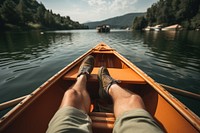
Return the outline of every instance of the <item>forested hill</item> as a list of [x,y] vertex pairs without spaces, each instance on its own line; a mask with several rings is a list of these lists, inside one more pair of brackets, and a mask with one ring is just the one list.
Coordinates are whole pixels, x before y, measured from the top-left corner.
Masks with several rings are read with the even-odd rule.
[[54,13],[50,10],[47,10],[43,4],[39,3],[35,0],[0,0],[0,30],[15,29],[77,29],[88,28],[78,22],[76,22],[72,21],[69,16],[64,17]]
[[154,26],[158,24],[163,24],[161,25],[166,26],[174,24],[178,24],[182,25],[185,29],[195,29],[200,27],[200,0],[161,0],[159,1],[151,6],[151,7],[147,9],[147,13],[146,16],[136,18],[133,24],[133,28],[135,29],[139,29],[143,28],[148,25],[150,26]]
[[93,29],[100,25],[107,24],[111,26],[111,28],[124,28],[131,27],[133,21],[135,17],[140,16],[142,16],[146,13],[128,13],[130,14],[126,14],[122,16],[118,16],[113,18],[111,18],[101,21],[92,22],[84,23],[86,25],[91,29]]

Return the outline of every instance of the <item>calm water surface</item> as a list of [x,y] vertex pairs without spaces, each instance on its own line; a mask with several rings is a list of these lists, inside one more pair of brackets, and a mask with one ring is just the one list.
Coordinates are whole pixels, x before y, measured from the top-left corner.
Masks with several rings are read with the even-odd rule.
[[[12,32],[0,33],[0,103],[28,94],[34,90],[56,73],[75,59],[100,42],[104,42],[114,48],[132,62],[149,75],[156,81],[162,83],[196,93],[200,95],[200,32],[194,31],[168,32],[138,32],[116,31],[112,31],[108,34],[100,34],[93,30],[79,30],[75,31],[60,31],[44,32],[44,34],[40,34],[40,31],[28,32]],[[195,100],[176,95],[175,96],[198,115],[200,116],[200,101]],[[5,112],[6,111],[1,111],[0,116]]]

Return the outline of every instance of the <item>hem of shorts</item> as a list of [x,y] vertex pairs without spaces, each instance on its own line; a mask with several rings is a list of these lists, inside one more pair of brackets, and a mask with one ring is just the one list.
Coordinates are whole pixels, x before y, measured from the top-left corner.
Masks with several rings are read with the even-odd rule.
[[127,111],[126,111],[117,117],[114,124],[115,124],[122,118],[134,111],[135,112],[140,112],[138,111],[142,112],[141,111],[146,113],[150,115],[149,116],[151,119],[151,115],[144,109],[135,109]]

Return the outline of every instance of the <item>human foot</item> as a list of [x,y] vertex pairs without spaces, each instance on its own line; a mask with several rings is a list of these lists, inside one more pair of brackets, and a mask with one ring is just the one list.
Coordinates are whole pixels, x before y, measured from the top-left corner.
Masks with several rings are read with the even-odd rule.
[[81,75],[83,74],[87,76],[88,79],[88,77],[92,71],[94,66],[94,57],[90,55],[86,57],[83,61],[79,69],[78,73],[77,78]]
[[119,82],[117,81],[111,77],[109,73],[107,68],[103,67],[101,67],[98,72],[98,78],[100,86],[99,89],[99,94],[100,98],[105,99],[103,98],[108,98],[110,97],[109,92],[109,88],[110,90],[111,85],[116,84]]

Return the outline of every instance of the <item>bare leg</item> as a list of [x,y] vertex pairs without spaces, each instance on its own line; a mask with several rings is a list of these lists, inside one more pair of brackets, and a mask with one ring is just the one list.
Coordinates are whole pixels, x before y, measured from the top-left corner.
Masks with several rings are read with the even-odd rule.
[[141,97],[138,95],[134,93],[129,91],[122,88],[118,85],[117,84],[113,84],[113,86],[112,84],[109,90],[109,93],[111,96],[113,100],[114,104],[114,113],[116,117],[117,117],[123,113],[130,110],[137,109],[145,109],[145,106]]
[[88,93],[86,88],[86,84],[87,80],[86,75],[80,75],[77,79],[76,84],[75,82],[74,86],[65,92],[63,99],[61,103],[60,108],[68,106],[71,106],[76,108],[82,110],[87,113],[89,112],[91,102],[90,97]]
[[[61,103],[60,108],[53,117],[50,122],[47,131],[47,133],[60,132],[92,132],[91,121],[88,115],[84,113],[89,113],[90,106],[91,102],[90,97],[88,93],[86,88],[87,78],[89,76],[93,69],[94,63],[94,57],[92,56],[87,56],[83,61],[81,65],[77,74],[77,80],[75,84],[66,91],[63,98]],[[63,108],[66,107],[68,108]]]
[[[114,113],[117,120],[113,129],[113,132],[134,132],[132,131],[139,132],[162,132],[162,131],[147,111],[144,111],[145,107],[142,98],[138,95],[126,89],[122,88],[118,85],[116,80],[113,79],[110,75],[108,71],[105,67],[101,67],[98,74],[99,82],[100,84],[99,95],[102,99],[103,98],[108,96],[108,94],[112,97],[114,104]],[[129,111],[132,111],[123,116],[122,114]],[[119,116],[122,115],[121,117]]]

